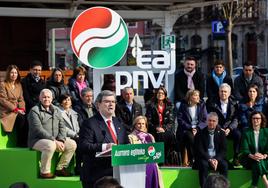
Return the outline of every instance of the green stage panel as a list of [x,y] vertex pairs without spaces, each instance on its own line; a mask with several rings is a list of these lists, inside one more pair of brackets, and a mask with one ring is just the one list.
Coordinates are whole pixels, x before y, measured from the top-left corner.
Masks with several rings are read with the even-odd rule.
[[[5,149],[0,149],[0,188],[8,188],[12,184],[16,182],[24,182],[28,184],[30,188],[82,188],[81,183],[78,176],[72,177],[57,177],[54,179],[46,179],[46,180],[38,178],[39,168],[40,152],[30,150],[26,148],[25,149],[15,148],[7,148]],[[165,188],[199,188],[198,175],[198,171],[190,168],[161,168],[162,173],[165,186]],[[251,181],[251,171],[246,170],[242,169],[236,170],[229,170],[229,179],[231,183],[231,188],[249,188]],[[258,188],[264,188],[264,186],[260,179]]]
[[30,188],[82,188],[82,186],[80,180],[78,176],[73,176],[75,177],[57,177],[54,179],[45,179],[47,180],[41,179],[34,179],[36,180],[32,182]]
[[4,131],[2,126],[0,122],[0,149],[10,148],[12,147],[16,147],[16,133],[15,128],[11,133],[7,133]]
[[13,148],[9,148],[5,149],[0,149],[0,168],[1,166],[0,175],[0,188],[8,188],[12,184],[16,182],[24,182],[28,184],[30,188],[80,188],[82,187],[78,176],[70,177],[57,177],[53,179],[42,179],[38,178],[39,170],[39,159],[40,155],[39,152],[30,150],[26,148],[25,149]]
[[199,187],[198,176],[198,172],[189,168],[161,168],[164,184],[165,188],[195,188]]
[[0,163],[1,168],[0,173],[0,187],[6,188],[10,185],[15,182],[24,182],[28,183],[32,182],[33,179],[37,177],[37,156],[37,152],[31,151],[28,149],[8,148],[6,149],[1,149],[0,152]]
[[[199,188],[198,172],[197,170],[193,170],[190,168],[160,168],[162,173],[165,188]],[[231,183],[231,188],[250,188],[251,186],[251,171],[242,169],[237,169],[239,170],[229,170],[228,173],[228,178]],[[259,181],[258,188],[265,188],[260,177]]]

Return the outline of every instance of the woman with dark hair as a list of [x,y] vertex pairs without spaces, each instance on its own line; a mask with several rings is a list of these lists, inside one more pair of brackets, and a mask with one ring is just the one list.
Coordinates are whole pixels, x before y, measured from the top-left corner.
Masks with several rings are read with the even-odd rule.
[[[129,140],[129,142],[132,144],[139,144],[154,143],[155,141],[154,136],[149,133],[148,132],[148,125],[147,118],[144,116],[137,116],[134,121],[133,124],[133,130],[131,134],[129,136],[128,134]],[[158,168],[158,165],[154,163],[152,163],[146,165],[146,183],[145,188],[159,188],[163,187],[163,183],[161,173]]]
[[68,137],[76,141],[78,147],[77,147],[76,154],[76,162],[75,173],[78,175],[80,172],[82,158],[78,148],[79,147],[78,145],[79,137],[78,132],[79,134],[80,127],[78,118],[79,116],[77,112],[76,112],[72,109],[72,105],[71,96],[67,94],[64,94],[59,97],[60,108],[62,111],[62,116],[66,126],[66,131],[67,137]]
[[81,101],[81,92],[83,88],[89,87],[89,84],[87,80],[86,81],[87,75],[87,71],[83,66],[79,66],[74,69],[72,77],[69,80],[68,84],[69,88],[72,98],[74,105],[79,104]]
[[249,127],[244,133],[242,138],[241,151],[240,158],[241,156],[241,162],[243,166],[252,170],[252,187],[257,188],[259,176],[261,176],[264,184],[266,188],[268,188],[268,182],[267,178],[268,170],[268,130],[266,127],[266,119],[262,112],[254,111],[250,114],[249,119]]
[[160,86],[156,92],[155,96],[146,104],[146,116],[148,119],[149,126],[148,128],[148,132],[152,134],[155,138],[157,142],[164,142],[165,146],[165,164],[168,165],[173,165],[169,158],[171,151],[172,153],[175,149],[175,144],[174,123],[174,110],[172,102],[168,99],[167,94],[165,87],[161,86]]
[[64,76],[63,72],[60,68],[57,68],[53,69],[53,70],[49,80],[47,81],[46,86],[47,88],[51,90],[53,98],[53,102],[52,103],[57,106],[60,106],[59,99],[60,96],[66,94],[70,94],[69,90],[67,85],[64,84]]
[[253,84],[248,87],[247,94],[248,94],[246,100],[245,98],[244,102],[240,103],[239,107],[240,121],[241,129],[244,130],[249,127],[248,122],[249,124],[248,120],[250,113],[254,111],[263,112],[264,108],[263,109],[264,103],[263,97],[262,99],[259,94],[260,94],[258,86]]
[[17,146],[26,147],[27,147],[27,134],[28,130],[27,129],[24,125],[25,125],[25,102],[23,96],[23,92],[22,87],[20,81],[19,68],[15,65],[9,65],[6,71],[6,74],[5,81],[0,84],[0,117],[1,123],[5,132],[12,132],[14,127],[16,128],[17,140]]
[[[206,122],[207,112],[205,103],[200,100],[200,92],[197,90],[189,90],[186,94],[185,98],[182,102],[180,106],[178,111],[177,116],[178,125],[176,133],[177,138],[177,142],[181,144],[181,149],[183,153],[183,164],[184,166],[188,166],[193,164],[194,156],[194,138],[197,133],[198,132],[205,127],[206,127]],[[187,150],[186,152],[185,150],[185,146]],[[187,159],[186,157],[188,157],[188,161]],[[187,151],[187,156],[186,154]]]

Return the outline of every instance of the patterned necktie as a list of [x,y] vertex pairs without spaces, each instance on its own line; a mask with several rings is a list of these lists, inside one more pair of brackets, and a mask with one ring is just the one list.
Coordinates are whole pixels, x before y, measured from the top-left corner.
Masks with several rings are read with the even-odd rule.
[[114,142],[115,143],[117,144],[117,139],[115,134],[111,126],[111,120],[107,120],[107,122],[108,128]]

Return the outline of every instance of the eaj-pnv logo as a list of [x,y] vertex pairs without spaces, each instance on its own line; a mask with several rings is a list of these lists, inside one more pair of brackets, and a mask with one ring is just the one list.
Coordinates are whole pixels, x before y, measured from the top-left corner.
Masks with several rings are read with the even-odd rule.
[[151,147],[148,147],[148,153],[150,157],[151,155],[151,157],[155,155],[156,152],[154,147],[153,146],[149,146]]
[[102,7],[94,7],[84,11],[77,17],[72,26],[71,31],[70,38],[73,51],[81,62],[90,67],[100,69],[109,67],[114,65],[120,61],[124,55],[127,49],[128,45],[128,41],[129,37],[127,27],[125,23],[118,13],[108,8]]

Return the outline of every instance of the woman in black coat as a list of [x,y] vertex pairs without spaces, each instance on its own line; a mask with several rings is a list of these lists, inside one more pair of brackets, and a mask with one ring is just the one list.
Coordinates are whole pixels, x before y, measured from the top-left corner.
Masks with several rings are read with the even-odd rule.
[[49,79],[46,84],[46,89],[47,87],[50,91],[51,90],[53,97],[53,101],[52,103],[57,106],[61,106],[60,105],[59,99],[61,95],[70,94],[69,90],[67,85],[64,84],[64,78],[63,71],[59,68],[55,68],[52,72],[52,73]]
[[178,111],[177,116],[178,125],[176,133],[178,143],[181,143],[182,150],[183,152],[185,147],[186,147],[189,161],[182,160],[187,164],[183,164],[187,166],[192,164],[194,159],[194,139],[196,134],[202,129],[206,127],[206,122],[207,112],[205,103],[200,100],[200,92],[197,90],[189,90],[186,95],[185,99],[181,104]]
[[155,95],[146,105],[146,116],[148,119],[149,126],[148,128],[148,132],[152,134],[155,138],[157,143],[158,142],[164,142],[165,148],[165,164],[170,164],[169,158],[170,152],[174,151],[175,145],[174,123],[174,110],[172,102],[167,98],[167,93],[166,89],[162,86],[160,86]]

